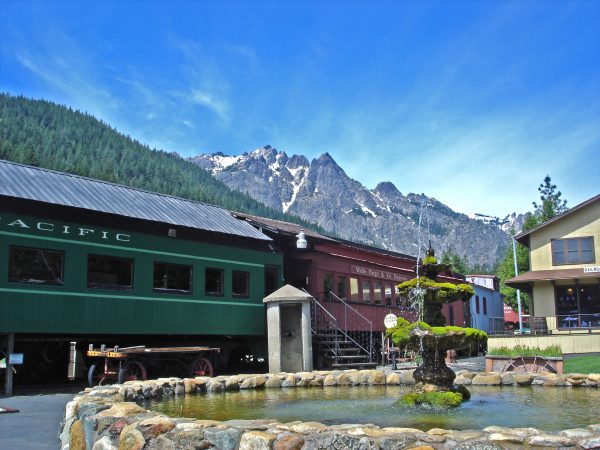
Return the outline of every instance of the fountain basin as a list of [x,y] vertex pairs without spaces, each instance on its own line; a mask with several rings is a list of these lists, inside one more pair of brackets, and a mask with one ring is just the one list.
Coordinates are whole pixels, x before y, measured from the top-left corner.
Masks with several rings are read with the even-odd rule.
[[[468,421],[464,423],[470,430],[460,431],[458,426],[439,427],[439,422],[433,423],[421,417],[413,427],[342,424],[319,423],[317,416],[311,417],[308,422],[285,419],[278,421],[269,417],[270,405],[263,413],[267,419],[218,420],[185,418],[170,418],[155,411],[149,411],[135,403],[162,398],[206,402],[210,396],[235,400],[218,408],[225,412],[238,400],[231,395],[261,395],[276,392],[295,394],[314,392],[317,397],[337,398],[342,392],[350,393],[357,399],[369,398],[374,389],[391,389],[392,399],[396,399],[394,389],[405,389],[398,385],[401,381],[410,382],[410,372],[390,373],[376,371],[322,372],[287,374],[239,375],[227,377],[184,379],[171,378],[92,388],[80,393],[67,406],[61,434],[62,449],[71,444],[71,448],[93,447],[96,442],[102,441],[103,448],[128,443],[131,447],[172,448],[184,443],[192,447],[238,448],[244,450],[255,448],[270,449],[285,442],[321,448],[353,448],[366,445],[370,448],[405,448],[409,446],[428,445],[436,448],[457,446],[461,443],[491,443],[519,445],[574,446],[578,448],[591,448],[600,442],[600,423],[585,425],[591,420],[597,420],[598,414],[586,404],[580,404],[579,410],[588,421],[582,424],[578,418],[576,428],[569,424],[558,433],[554,427],[548,429],[527,427],[522,421],[514,428],[499,427],[494,422],[500,417],[495,414],[475,414],[487,417],[491,425],[474,432],[475,425]],[[490,402],[503,393],[509,398],[531,390],[560,395],[576,392],[590,394],[590,405],[598,405],[599,389],[544,387],[540,386],[523,388],[503,387],[500,393],[495,389],[488,397]],[[600,382],[600,375],[589,375],[582,386],[597,387]],[[544,409],[523,401],[512,409],[529,410]],[[475,399],[465,404],[464,409],[476,406],[481,402]],[[558,399],[561,404],[577,404],[572,399]],[[384,416],[380,405],[374,405],[379,416]],[[567,375],[560,385],[570,386]],[[500,415],[514,416],[513,410]],[[268,389],[286,386],[290,389]],[[451,417],[459,417],[455,409]],[[566,426],[555,420],[556,426]],[[232,419],[227,413],[223,418]],[[330,387],[323,384],[338,384]]]

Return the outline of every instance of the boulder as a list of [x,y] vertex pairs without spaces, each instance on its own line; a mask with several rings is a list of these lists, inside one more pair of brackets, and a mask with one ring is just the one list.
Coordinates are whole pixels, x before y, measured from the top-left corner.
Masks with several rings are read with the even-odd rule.
[[573,373],[572,374],[568,374],[567,377],[566,381],[572,385],[573,386],[578,386],[576,387],[583,385],[586,381],[589,375],[585,374]]
[[317,422],[300,422],[290,425],[290,431],[297,433],[306,434],[319,433],[327,430],[327,426]]
[[142,435],[145,439],[154,438],[171,430],[176,426],[175,422],[171,419],[167,417],[163,416],[157,416],[152,418],[144,419],[137,423],[136,429],[142,433]]
[[265,384],[265,388],[281,388],[282,386],[282,381],[280,378],[274,377],[272,377],[268,379]]
[[414,373],[414,369],[410,369],[412,370],[405,370],[400,372],[401,380],[402,381],[400,381],[402,385],[412,385],[416,384],[416,382],[413,375]]
[[331,374],[330,374],[326,376],[323,382],[324,387],[325,386],[336,386],[338,385],[338,381],[335,375]]
[[386,384],[389,385],[400,385],[401,381],[401,377],[399,373],[395,372],[391,372],[387,377],[386,380]]
[[500,374],[493,372],[487,373],[481,373],[474,376],[472,380],[472,385],[492,385],[497,386],[501,384],[501,378]]
[[83,424],[81,420],[76,420],[72,425],[70,429],[69,438],[69,449],[86,449],[86,442],[84,429]]
[[208,428],[204,429],[204,435],[206,440],[213,446],[221,450],[233,450],[237,449],[243,433],[243,430],[233,428],[223,429],[217,427],[215,428]]
[[360,371],[358,372],[351,373],[350,372],[349,377],[353,385],[362,385],[367,384],[368,376],[366,372],[367,371]]
[[472,379],[470,378],[465,377],[462,375],[458,375],[455,379],[453,383],[458,386],[467,386],[472,384]]
[[273,450],[301,450],[304,445],[305,441],[301,436],[297,434],[287,433],[281,433],[273,443]]
[[353,436],[345,434],[326,432],[328,433],[323,433],[313,434],[305,437],[305,444],[303,449],[345,449],[352,450],[356,449],[367,450],[374,450],[378,448],[376,442],[371,438],[364,436]]
[[350,374],[344,373],[342,373],[337,376],[337,382],[339,386],[347,386],[352,385],[352,380],[349,375]]
[[147,412],[146,410],[135,403],[131,402],[114,403],[110,408],[100,412],[96,415],[99,417],[128,417]]
[[378,385],[385,384],[385,374],[383,370],[363,370],[365,371],[360,371],[365,374],[366,378],[366,383],[370,385]]
[[379,446],[381,450],[394,450],[406,448],[417,440],[412,434],[404,434],[406,435],[401,435],[385,436],[379,439]]
[[575,429],[570,429],[564,430],[559,433],[559,435],[564,436],[571,438],[585,438],[590,437],[594,435],[594,433],[587,429],[583,428],[573,428]]
[[581,448],[586,449],[596,449],[600,448],[600,437],[596,436],[597,437],[587,438],[581,439],[577,441],[577,443]]
[[250,431],[243,434],[241,438],[239,446],[239,450],[270,450],[272,443],[276,440],[276,436],[277,435],[261,431]]
[[109,436],[105,436],[95,442],[92,448],[92,450],[118,450],[118,448],[113,441]]
[[530,437],[527,441],[528,444],[532,446],[559,447],[565,447],[572,446],[576,443],[570,438],[563,436],[544,434],[534,436]]
[[533,376],[529,374],[514,374],[514,382],[520,386],[527,386],[531,385],[533,380]]
[[281,386],[282,388],[291,387],[295,387],[296,385],[296,379],[294,375],[288,375],[283,381]]
[[522,445],[524,442],[524,438],[520,436],[510,433],[503,433],[500,432],[496,433],[491,433],[488,437],[488,441],[495,441],[503,443]]
[[119,450],[140,450],[144,447],[145,443],[145,439],[140,431],[136,429],[136,423],[135,423],[125,426],[121,432],[119,439]]
[[456,372],[456,374],[472,380],[472,379],[475,375],[475,373],[468,370],[463,369]]

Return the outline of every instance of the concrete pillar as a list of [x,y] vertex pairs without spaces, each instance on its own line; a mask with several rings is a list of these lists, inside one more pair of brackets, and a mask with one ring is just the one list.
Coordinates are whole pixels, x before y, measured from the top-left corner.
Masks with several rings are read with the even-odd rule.
[[267,307],[267,323],[269,366],[269,373],[286,372],[312,371],[312,344],[310,306],[313,299],[309,294],[290,285],[286,285],[268,296],[263,301]]

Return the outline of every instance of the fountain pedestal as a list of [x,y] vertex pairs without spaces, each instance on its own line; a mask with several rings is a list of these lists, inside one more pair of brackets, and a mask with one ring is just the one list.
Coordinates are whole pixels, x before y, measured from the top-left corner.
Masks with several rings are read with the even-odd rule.
[[[397,286],[401,296],[414,300],[419,307],[421,321],[411,324],[404,319],[398,320],[396,327],[387,330],[396,345],[418,350],[423,362],[414,372],[413,376],[417,383],[415,391],[402,397],[404,402],[410,404],[428,403],[437,405],[456,406],[469,397],[469,393],[465,388],[452,386],[456,375],[445,363],[446,350],[460,349],[487,338],[487,334],[477,329],[445,326],[445,319],[441,312],[442,304],[460,300],[467,302],[475,292],[469,284],[455,284],[438,282],[436,275],[449,267],[438,263],[430,246],[422,265],[416,268],[417,277]],[[419,268],[425,276],[418,278]]]

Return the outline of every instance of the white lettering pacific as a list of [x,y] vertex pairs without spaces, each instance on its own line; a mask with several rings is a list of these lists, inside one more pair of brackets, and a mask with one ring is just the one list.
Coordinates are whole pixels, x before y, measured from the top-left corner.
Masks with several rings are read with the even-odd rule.
[[35,222],[28,219],[11,218],[5,221],[3,226],[0,217],[0,231],[9,227],[13,229],[22,230],[26,233],[35,232],[41,234],[41,232],[47,235],[51,233],[66,235],[70,235],[74,237],[91,238],[96,235],[100,239],[108,241],[132,242],[132,235],[125,233],[114,233],[110,231],[102,230],[91,228],[77,227],[70,225],[57,224],[49,222],[41,221]]
[[17,226],[21,228],[31,228],[25,222],[20,219],[18,219],[8,224],[8,226]]
[[41,231],[46,231],[50,232],[54,231],[54,224],[42,222],[38,222],[36,228]]

